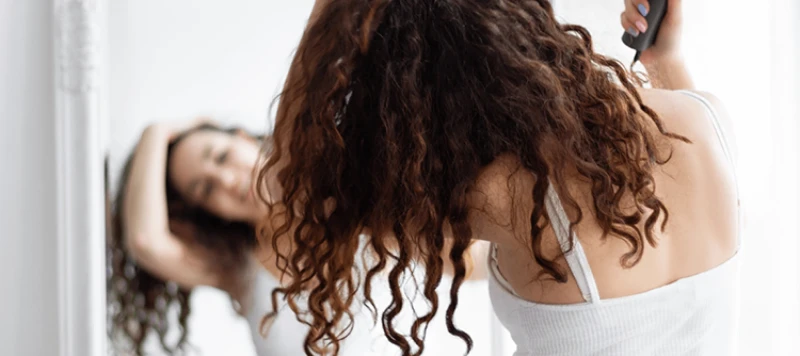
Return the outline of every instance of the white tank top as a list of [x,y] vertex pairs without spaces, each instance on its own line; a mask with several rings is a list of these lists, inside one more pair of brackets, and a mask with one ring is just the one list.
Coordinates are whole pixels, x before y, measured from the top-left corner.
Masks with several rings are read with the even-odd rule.
[[[546,200],[546,210],[569,267],[576,280],[585,301],[577,304],[559,305],[535,303],[519,297],[499,271],[495,245],[489,257],[490,272],[489,292],[496,315],[509,331],[517,347],[514,356],[566,355],[637,355],[734,355],[738,324],[737,311],[738,275],[738,253],[722,264],[707,271],[643,293],[619,298],[601,299],[587,258],[577,238],[572,251],[568,253],[570,222],[554,189],[550,186]],[[703,103],[709,111],[716,131],[728,159],[732,162],[724,135],[712,106],[702,97],[692,92],[681,91]]]
[[[261,331],[263,317],[272,310],[271,299],[271,292],[279,286],[278,279],[263,268],[259,268],[251,287],[250,297],[252,301],[245,316],[248,322],[257,355],[262,356],[288,356],[305,355],[303,348],[305,337],[309,328],[298,320],[288,304],[279,299],[279,310],[276,318],[270,325],[266,325]],[[373,321],[370,313],[359,309],[364,307],[360,304],[353,307],[354,322],[352,332],[342,344],[339,355],[348,356],[359,356],[384,355],[389,346],[385,337],[377,337],[383,333],[379,323],[377,328],[373,327]],[[306,306],[300,304],[301,311]]]

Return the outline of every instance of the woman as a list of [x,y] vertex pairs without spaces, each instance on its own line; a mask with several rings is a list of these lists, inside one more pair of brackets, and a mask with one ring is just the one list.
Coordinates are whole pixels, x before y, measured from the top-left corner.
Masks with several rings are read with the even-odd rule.
[[[164,351],[172,354],[186,347],[187,326],[186,322],[190,312],[189,297],[193,287],[202,285],[218,288],[228,293],[237,309],[249,322],[258,355],[292,355],[301,353],[302,341],[306,331],[291,312],[277,313],[272,320],[262,321],[263,316],[272,311],[266,297],[279,284],[280,274],[274,269],[266,271],[255,260],[255,232],[253,225],[261,213],[260,205],[252,193],[250,176],[259,157],[260,138],[236,129],[225,130],[201,121],[176,126],[167,124],[153,125],[145,131],[131,159],[127,162],[114,211],[112,240],[109,245],[112,271],[109,287],[112,325],[116,337],[122,337],[137,354],[142,354],[145,337],[154,330]],[[168,341],[168,310],[177,303],[180,335],[175,343]],[[353,331],[362,342],[355,342],[348,353],[367,354],[367,349],[360,345],[368,335],[368,329],[360,328]]]
[[[358,286],[363,282],[350,272],[360,234],[367,234],[377,270],[392,261],[389,283],[395,292],[413,257],[425,265],[424,294],[432,307],[408,330],[396,330],[392,320],[404,304],[398,296],[382,315],[386,337],[407,355],[415,355],[425,346],[424,329],[440,306],[433,291],[441,280],[441,247],[446,237],[454,241],[449,257],[455,267],[447,323],[450,332],[470,344],[471,340],[452,320],[464,271],[462,254],[473,239],[492,243],[490,292],[496,314],[510,331],[517,345],[517,355],[722,355],[731,353],[735,339],[734,304],[739,227],[737,196],[725,109],[711,94],[695,91],[680,52],[681,0],[671,0],[656,43],[640,57],[655,87],[648,89],[618,62],[593,52],[590,34],[580,26],[558,24],[549,1],[423,1],[318,0],[294,59],[278,110],[270,158],[260,170],[257,190],[269,207],[259,236],[262,246],[291,244],[291,250],[278,259],[292,280],[272,298],[308,296],[311,327],[306,343],[308,355],[314,346],[342,341],[336,329],[350,319],[347,309],[357,287],[342,291],[334,286]],[[628,0],[622,18],[623,28],[635,34],[646,30],[647,1]],[[374,274],[362,280],[368,287]]]
[[[181,124],[156,124],[145,130],[135,151],[124,168],[114,211],[109,255],[111,259],[112,274],[109,284],[112,309],[112,326],[140,355],[145,337],[150,330],[155,331],[164,350],[172,354],[185,346],[187,333],[186,322],[190,312],[189,297],[194,286],[210,286],[228,292],[238,311],[249,321],[256,350],[259,355],[300,355],[306,329],[284,305],[271,309],[267,295],[279,285],[280,272],[273,266],[264,270],[255,259],[256,250],[254,225],[265,210],[253,194],[251,175],[260,156],[259,146],[263,138],[249,134],[240,129],[223,129],[202,119]],[[380,343],[375,343],[369,334],[371,320],[364,314],[364,320],[353,330],[354,338],[344,354],[353,355],[384,354]],[[171,304],[177,304],[181,332],[178,341],[171,344],[166,336],[169,326],[167,309]],[[267,321],[262,318],[272,310],[283,310]],[[272,255],[270,246],[266,246],[259,254]]]

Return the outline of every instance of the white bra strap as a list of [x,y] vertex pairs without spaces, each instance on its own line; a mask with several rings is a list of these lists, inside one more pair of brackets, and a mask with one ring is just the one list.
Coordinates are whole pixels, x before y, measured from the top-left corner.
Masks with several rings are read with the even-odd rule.
[[[711,103],[704,97],[694,92],[686,90],[679,90],[678,92],[693,98],[697,100],[704,105],[709,114],[711,122],[723,151],[724,154],[729,162],[734,179],[735,182],[737,182],[736,186],[737,192],[737,200],[740,196],[738,185],[738,179],[736,175],[736,163],[731,151],[729,141],[723,130],[716,111]],[[739,215],[738,220],[739,228],[737,238],[737,246],[741,247],[742,239],[741,233],[742,227],[742,220],[741,208],[738,212]]]
[[[549,185],[546,200],[546,208],[551,224],[569,267],[573,275],[585,301],[595,303],[600,301],[600,297],[598,289],[589,264],[584,251],[574,232],[570,232],[570,222],[556,191],[551,183]],[[570,239],[575,243],[570,252]]]

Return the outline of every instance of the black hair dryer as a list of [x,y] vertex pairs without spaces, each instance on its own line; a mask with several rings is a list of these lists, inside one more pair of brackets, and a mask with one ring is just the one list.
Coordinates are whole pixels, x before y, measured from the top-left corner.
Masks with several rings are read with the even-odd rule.
[[662,21],[667,11],[667,7],[668,0],[649,0],[650,9],[646,17],[648,27],[646,32],[642,33],[635,37],[626,31],[622,36],[622,40],[625,45],[637,51],[634,60],[634,62],[638,61],[642,51],[648,49],[655,41]]

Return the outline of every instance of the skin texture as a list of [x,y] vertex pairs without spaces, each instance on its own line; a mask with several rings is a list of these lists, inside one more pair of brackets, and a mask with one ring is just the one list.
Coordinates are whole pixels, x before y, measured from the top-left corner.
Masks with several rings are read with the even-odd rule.
[[[708,269],[731,257],[735,248],[737,212],[733,176],[703,106],[689,97],[666,90],[648,90],[618,62],[593,52],[590,34],[580,26],[556,23],[549,1],[438,2],[341,0],[332,2],[318,2],[296,54],[278,109],[270,159],[259,171],[258,192],[269,195],[267,212],[258,231],[262,244],[289,242],[293,249],[271,261],[292,276],[292,282],[273,293],[273,305],[283,295],[290,300],[309,295],[306,354],[337,354],[341,327],[353,319],[348,311],[362,285],[369,300],[371,278],[386,267],[395,302],[379,315],[387,338],[407,355],[419,355],[424,349],[424,328],[440,307],[434,291],[442,276],[444,240],[450,239],[454,245],[447,258],[455,267],[447,323],[450,332],[471,346],[471,340],[452,320],[465,270],[463,253],[475,238],[497,244],[501,270],[516,290],[530,300],[567,305],[581,298],[558,248],[544,209],[545,192],[551,183],[557,191],[594,269],[602,297],[635,294]],[[416,258],[427,271],[419,290],[432,307],[429,313],[422,311],[410,330],[397,330],[392,323],[404,305],[399,282]],[[351,269],[361,233],[367,233],[376,262],[365,280],[356,279]],[[680,62],[653,60],[649,69],[656,73],[683,67]],[[690,89],[686,80],[661,81],[665,89]]]

